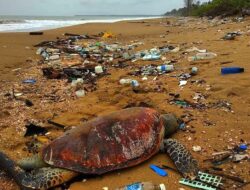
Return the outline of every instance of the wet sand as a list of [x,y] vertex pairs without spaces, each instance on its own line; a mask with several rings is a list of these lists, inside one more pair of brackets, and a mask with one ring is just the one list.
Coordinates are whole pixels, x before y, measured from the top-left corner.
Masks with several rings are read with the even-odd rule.
[[[117,41],[125,44],[135,40],[141,41],[146,44],[137,49],[148,49],[165,45],[181,46],[182,51],[175,53],[169,53],[164,56],[168,59],[177,60],[176,69],[173,73],[161,76],[157,82],[165,90],[161,92],[134,93],[130,87],[120,85],[118,82],[120,78],[129,77],[128,72],[141,65],[154,64],[162,65],[163,61],[147,62],[139,61],[131,64],[132,69],[130,67],[123,69],[110,68],[111,75],[104,77],[98,81],[97,90],[80,99],[73,99],[68,102],[60,102],[52,104],[42,102],[42,97],[33,96],[36,106],[28,108],[17,103],[9,107],[7,102],[3,102],[2,108],[0,112],[0,150],[6,153],[12,158],[16,160],[29,155],[24,149],[25,143],[31,139],[23,137],[23,124],[27,118],[42,119],[46,120],[56,112],[55,121],[68,126],[76,126],[88,119],[133,105],[139,105],[144,102],[162,113],[172,112],[179,116],[186,114],[191,114],[194,120],[188,124],[192,130],[179,132],[173,136],[183,143],[192,153],[195,158],[199,161],[199,165],[203,168],[208,164],[204,160],[208,158],[212,153],[227,150],[229,146],[234,146],[243,142],[250,143],[249,127],[250,111],[249,55],[250,45],[250,36],[246,33],[232,41],[224,41],[219,39],[227,32],[239,30],[246,32],[250,29],[250,18],[241,23],[220,24],[216,26],[208,26],[207,22],[194,19],[190,19],[188,23],[181,23],[174,19],[169,19],[170,25],[167,25],[167,20],[163,19],[155,20],[148,20],[144,22],[122,22],[111,24],[89,24],[46,31],[43,36],[31,36],[27,33],[0,33],[0,62],[1,100],[12,84],[18,85],[22,79],[28,76],[37,76],[42,80],[41,72],[28,69],[35,66],[29,60],[40,60],[35,54],[36,49],[32,46],[44,40],[54,40],[57,36],[61,37],[64,32],[93,35],[105,31],[112,31],[117,37],[106,41],[113,42]],[[71,184],[70,190],[84,190],[101,189],[108,186],[111,190],[119,186],[139,181],[152,181],[156,183],[164,183],[168,189],[188,188],[179,184],[180,175],[170,171],[168,177],[163,178],[158,176],[148,168],[151,163],[158,165],[165,164],[174,167],[167,155],[157,155],[148,161],[136,167],[111,173],[95,178],[89,178],[85,181],[82,175],[78,181]],[[231,103],[233,112],[225,111],[221,109],[206,109],[202,111],[195,109],[185,109],[169,104],[170,97],[169,93],[179,93],[182,99],[193,101],[192,97],[196,91],[206,96],[206,101],[214,103],[220,100],[225,100]],[[206,63],[190,63],[186,60],[188,55],[183,54],[183,50],[195,46],[218,54],[218,57]],[[189,83],[182,88],[178,87],[178,80],[170,76],[188,71],[193,66],[199,67],[199,73],[191,79],[197,80],[202,78],[207,83],[198,85]],[[248,160],[237,164],[229,162],[222,167],[229,173],[239,176],[250,182],[250,165]],[[239,66],[245,68],[245,73],[225,76],[220,75],[220,68],[226,66]],[[15,190],[19,188],[4,175],[0,175],[0,189],[7,190]],[[153,82],[153,77],[148,77],[148,81],[142,82],[140,77],[131,77],[139,80],[143,85],[149,85],[158,86]],[[192,151],[192,146],[201,145],[202,151],[197,153]],[[56,136],[61,134],[61,130],[53,130],[52,133]],[[208,121],[214,125],[204,126]],[[247,186],[241,189],[248,190],[250,186]],[[20,67],[22,70],[12,71]],[[228,61],[231,63],[221,64]],[[48,81],[52,83],[56,81]]]

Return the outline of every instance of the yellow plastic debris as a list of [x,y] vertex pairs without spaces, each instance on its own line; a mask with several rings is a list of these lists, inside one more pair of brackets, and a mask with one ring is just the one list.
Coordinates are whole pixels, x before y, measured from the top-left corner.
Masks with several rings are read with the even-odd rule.
[[116,36],[112,33],[110,32],[105,32],[102,37],[103,38],[112,38]]

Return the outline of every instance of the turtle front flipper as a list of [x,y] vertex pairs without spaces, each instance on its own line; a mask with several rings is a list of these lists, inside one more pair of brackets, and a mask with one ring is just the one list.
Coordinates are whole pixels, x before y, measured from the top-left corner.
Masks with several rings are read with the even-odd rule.
[[194,180],[198,175],[199,170],[197,161],[195,160],[191,154],[181,143],[174,139],[164,139],[161,146],[161,152],[167,153],[173,161],[175,164],[178,170],[185,178],[190,178],[188,179]]
[[54,187],[66,182],[78,175],[78,173],[63,169],[57,168],[45,167],[47,168],[41,168],[36,170],[32,170],[29,176],[23,179],[22,181],[22,185],[29,188],[33,189],[46,190],[52,187]]
[[35,170],[30,171],[32,172],[27,172],[21,168],[12,160],[6,155],[5,154],[0,152],[0,169],[6,172],[9,176],[13,178],[18,185],[23,189],[27,190],[30,189],[34,189],[45,190],[50,188],[61,184],[69,180],[78,175],[78,173],[63,169],[46,167],[47,168],[42,168]]

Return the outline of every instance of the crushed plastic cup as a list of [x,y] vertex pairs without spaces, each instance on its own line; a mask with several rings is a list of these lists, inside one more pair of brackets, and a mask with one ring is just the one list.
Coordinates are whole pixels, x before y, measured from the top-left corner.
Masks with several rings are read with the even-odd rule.
[[72,80],[71,85],[73,87],[77,86],[77,84],[83,84],[84,82],[85,81],[81,78],[79,78],[75,80]]
[[84,90],[79,90],[75,92],[76,96],[79,98],[84,97],[86,95]]

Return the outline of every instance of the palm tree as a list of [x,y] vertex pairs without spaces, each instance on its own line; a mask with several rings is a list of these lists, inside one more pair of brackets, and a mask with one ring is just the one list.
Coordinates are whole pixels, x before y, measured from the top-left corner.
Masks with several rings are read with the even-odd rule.
[[184,0],[185,7],[187,8],[187,16],[189,16],[191,14],[192,6],[194,2],[194,0]]

